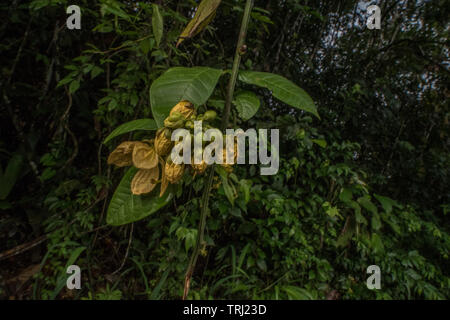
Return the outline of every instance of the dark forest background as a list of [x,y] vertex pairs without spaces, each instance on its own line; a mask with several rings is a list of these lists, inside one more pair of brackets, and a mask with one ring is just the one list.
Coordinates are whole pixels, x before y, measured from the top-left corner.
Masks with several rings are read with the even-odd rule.
[[[275,176],[260,176],[256,165],[237,166],[234,172],[241,181],[236,206],[231,206],[219,182],[211,196],[205,246],[196,268],[189,299],[449,299],[449,265],[450,157],[449,115],[450,77],[449,63],[450,1],[441,0],[357,1],[257,0],[251,18],[241,69],[279,73],[304,89],[315,101],[321,120],[274,100],[268,90],[258,89],[264,99],[257,115],[245,123],[234,115],[235,127],[280,128],[280,170]],[[55,0],[13,1],[0,3],[1,66],[0,91],[0,299],[179,299],[183,291],[184,273],[196,234],[203,180],[184,178],[172,203],[144,220],[120,227],[106,226],[105,209],[124,171],[107,165],[106,158],[118,143],[133,135],[102,144],[106,136],[120,124],[135,119],[152,117],[149,101],[149,85],[167,69],[174,66],[206,66],[230,70],[245,2],[234,0],[222,1],[214,20],[202,33],[175,48],[176,41],[199,2],[156,0],[164,20],[164,33],[159,47],[152,33],[152,7],[150,1],[82,0],[75,1]],[[72,263],[82,267],[82,291],[65,289],[65,268]],[[81,31],[66,29],[66,8],[73,3],[82,7]],[[382,290],[368,290],[366,268],[374,264],[382,268]],[[367,5],[379,4],[382,16],[380,31],[366,28]],[[227,86],[224,78],[219,87]]]

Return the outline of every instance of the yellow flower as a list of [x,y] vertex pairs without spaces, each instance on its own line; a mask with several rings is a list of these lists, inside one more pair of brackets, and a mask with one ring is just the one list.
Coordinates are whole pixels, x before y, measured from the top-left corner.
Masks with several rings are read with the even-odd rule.
[[178,183],[181,179],[183,175],[185,166],[184,164],[178,164],[172,163],[170,160],[170,163],[166,161],[165,168],[165,176],[168,181],[173,184]]
[[132,155],[135,145],[140,142],[132,141],[126,141],[122,143],[109,155],[108,160],[108,164],[113,164],[119,167],[129,166],[132,165]]
[[133,164],[136,168],[143,169],[151,169],[158,166],[158,156],[153,147],[145,143],[141,142],[136,142],[132,155],[132,160]]
[[131,190],[133,194],[138,195],[148,193],[152,191],[155,187],[157,183],[159,176],[159,170],[158,166],[151,169],[140,169],[135,175],[132,180],[131,185]]
[[192,103],[188,101],[181,101],[171,109],[170,114],[171,115],[172,115],[177,112],[181,113],[184,117],[186,119],[187,119],[192,115],[193,115],[195,111],[194,107]]
[[164,156],[170,153],[174,144],[171,140],[171,139],[167,137],[166,131],[171,131],[167,128],[161,128],[156,134],[156,136],[154,144],[156,153],[160,156]]

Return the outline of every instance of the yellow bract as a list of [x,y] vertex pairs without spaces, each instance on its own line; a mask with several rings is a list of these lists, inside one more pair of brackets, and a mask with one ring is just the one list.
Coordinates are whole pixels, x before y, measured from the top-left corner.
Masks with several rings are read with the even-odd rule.
[[108,160],[108,164],[113,164],[119,167],[128,166],[132,165],[132,153],[135,146],[138,142],[132,141],[127,141],[122,143],[109,155]]
[[172,142],[170,138],[167,138],[166,131],[170,129],[164,128],[163,129],[158,131],[156,134],[156,136],[154,144],[156,152],[159,156],[163,156],[169,154],[172,149],[173,145],[173,140]]
[[143,169],[151,169],[157,166],[158,162],[158,156],[155,151],[154,148],[147,144],[142,142],[137,142],[133,150],[132,159],[133,164],[136,168]]
[[180,164],[170,163],[166,162],[165,167],[165,176],[167,180],[171,183],[176,183],[180,181],[183,175],[185,166],[184,164]]
[[131,190],[133,194],[138,195],[148,193],[152,191],[156,185],[159,177],[159,169],[157,166],[151,169],[140,169],[135,175],[132,180],[131,185]]
[[187,101],[181,101],[171,109],[170,113],[170,117],[171,116],[177,113],[177,112],[183,115],[185,119],[187,119],[192,115],[193,115],[195,110],[193,105],[191,102]]

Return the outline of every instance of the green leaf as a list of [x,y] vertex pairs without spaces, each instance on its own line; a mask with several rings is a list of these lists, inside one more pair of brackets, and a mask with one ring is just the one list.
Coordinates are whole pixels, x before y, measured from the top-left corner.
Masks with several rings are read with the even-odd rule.
[[346,188],[342,188],[339,197],[339,199],[344,202],[349,202],[352,198],[352,191],[350,189]]
[[93,79],[97,77],[97,76],[103,72],[103,69],[97,66],[93,66],[95,67],[91,70],[91,79]]
[[310,96],[302,89],[289,80],[281,76],[272,73],[249,71],[239,71],[239,80],[249,84],[251,84],[266,88],[272,91],[273,96],[282,101],[294,107],[311,113],[320,119],[319,115],[318,115],[316,106]]
[[22,168],[23,160],[23,156],[18,154],[14,154],[10,159],[4,173],[0,176],[0,200],[6,199],[9,194],[14,186],[18,178]]
[[102,15],[106,15],[106,13],[110,13],[111,14],[122,18],[125,20],[129,21],[131,17],[131,16],[127,14],[124,10],[121,9],[122,4],[116,1],[111,1],[108,3],[104,3],[101,7],[101,11]]
[[133,131],[138,130],[156,130],[157,128],[156,122],[152,119],[137,119],[139,120],[134,120],[123,124],[118,127],[109,134],[106,138],[103,143],[105,144],[111,140],[119,135]]
[[257,95],[252,92],[248,91],[244,91],[236,95],[234,102],[240,118],[246,121],[254,116],[258,110],[260,106],[260,101]]
[[176,46],[178,47],[185,39],[190,38],[194,36],[200,32],[211,22],[215,15],[217,8],[222,0],[203,0],[199,5],[197,9],[194,17],[188,24],[181,34],[178,41]]
[[394,200],[388,197],[383,196],[376,194],[374,194],[374,196],[381,204],[385,212],[389,214],[390,213],[391,213],[393,205],[394,206],[397,206],[396,207],[401,209],[403,207]]
[[167,278],[169,274],[170,270],[170,268],[167,268],[163,274],[160,280],[152,292],[149,298],[149,300],[159,300],[160,296],[159,293]]
[[370,196],[366,195],[365,196],[358,198],[358,201],[365,209],[374,214],[378,213],[377,207],[371,202]]
[[285,291],[288,296],[289,301],[290,300],[314,300],[314,299],[310,292],[309,292],[305,289],[293,286],[286,286],[282,287],[282,290]]
[[79,80],[76,80],[72,81],[69,87],[69,92],[72,94],[76,92],[79,88],[80,87],[80,83]]
[[163,19],[160,13],[158,5],[154,4],[151,6],[153,7],[152,24],[153,32],[157,45],[158,48],[159,46],[162,38],[163,32]]
[[131,181],[137,171],[138,170],[132,166],[125,174],[111,199],[107,213],[107,223],[116,226],[122,225],[143,219],[149,215],[154,213],[170,202],[174,194],[168,190],[161,198],[158,196],[159,192],[159,188],[155,188],[153,192],[147,195],[132,195],[130,186]]
[[225,101],[223,100],[213,99],[209,99],[207,103],[210,106],[215,108],[219,110],[223,110],[225,105]]
[[377,234],[376,233],[372,233],[371,242],[371,246],[373,249],[375,253],[380,253],[384,252],[384,246],[381,237]]
[[375,230],[379,230],[381,227],[381,221],[380,217],[378,213],[374,213],[372,216],[371,221],[372,228]]
[[175,67],[166,71],[164,74],[154,81],[150,89],[150,100],[153,116],[158,126],[162,128],[164,119],[168,116],[171,109],[179,102],[183,100],[189,101],[195,105],[200,105],[205,104],[208,99],[211,95],[223,71],[221,70],[205,67],[195,67],[191,68],[181,67]]
[[327,144],[328,143],[324,140],[320,139],[312,139],[311,141],[316,144],[323,148],[326,148]]

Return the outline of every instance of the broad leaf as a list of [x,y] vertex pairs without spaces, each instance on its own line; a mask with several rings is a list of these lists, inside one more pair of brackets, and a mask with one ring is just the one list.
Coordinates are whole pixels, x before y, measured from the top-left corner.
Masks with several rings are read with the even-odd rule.
[[148,195],[137,196],[132,194],[130,187],[131,181],[137,171],[137,168],[132,167],[126,172],[114,194],[109,205],[107,213],[107,223],[116,226],[122,225],[143,219],[149,215],[154,213],[164,206],[169,203],[173,196],[171,192],[167,191],[161,198],[158,196],[159,192],[158,188]]
[[247,120],[254,116],[258,110],[260,106],[260,101],[257,95],[252,92],[248,91],[244,91],[236,95],[234,102],[239,115],[242,120]]
[[403,207],[394,200],[388,197],[383,196],[376,194],[374,194],[374,196],[381,204],[386,213],[391,213],[392,209],[393,205],[394,206],[401,209]]
[[378,212],[377,208],[372,202],[370,198],[370,196],[366,195],[365,196],[358,198],[358,201],[365,209],[374,214],[377,214]]
[[327,144],[327,142],[325,140],[321,139],[312,139],[311,141],[316,144],[323,148],[326,148]]
[[153,9],[152,22],[153,33],[158,47],[159,47],[162,38],[163,32],[163,19],[160,13],[158,5],[154,4],[152,6]]
[[339,199],[344,202],[349,202],[352,198],[352,191],[350,189],[346,188],[342,188],[339,197]]
[[150,100],[153,116],[158,126],[162,128],[164,120],[169,114],[172,107],[182,100],[187,100],[191,102],[195,105],[200,105],[205,103],[211,95],[223,71],[221,70],[205,67],[195,67],[191,68],[181,67],[175,67],[166,71],[164,74],[154,81],[150,89]]
[[272,91],[273,96],[282,101],[294,107],[311,113],[320,118],[317,112],[317,109],[311,97],[302,89],[289,80],[281,76],[272,73],[249,71],[240,71],[239,76],[239,80],[249,84],[251,84],[266,88]]
[[217,8],[222,0],[203,0],[199,5],[197,9],[194,17],[188,24],[181,34],[178,41],[176,46],[178,47],[185,39],[190,38],[194,36],[200,32],[211,22],[215,15]]
[[157,128],[156,122],[152,119],[137,119],[139,120],[134,120],[123,124],[118,127],[109,134],[106,138],[103,143],[106,143],[119,135],[133,131],[138,130],[156,130]]
[[305,289],[289,285],[287,286],[283,286],[282,289],[287,295],[289,300],[314,300],[314,298],[309,291]]

